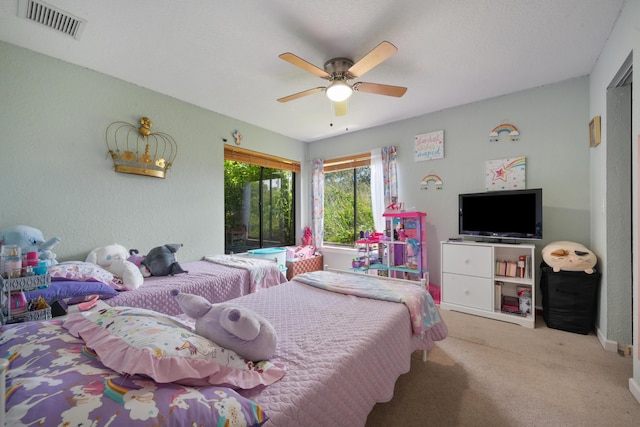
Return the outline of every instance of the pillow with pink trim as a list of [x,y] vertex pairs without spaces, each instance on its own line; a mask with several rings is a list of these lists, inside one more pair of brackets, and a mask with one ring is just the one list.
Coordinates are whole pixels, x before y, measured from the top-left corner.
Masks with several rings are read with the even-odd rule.
[[79,261],[70,261],[57,264],[53,266],[49,267],[48,271],[51,277],[52,281],[58,280],[87,281],[92,281],[104,283],[114,289],[120,290],[125,288],[121,279],[97,264]]
[[214,385],[226,386],[232,388],[248,389],[261,385],[270,385],[284,376],[285,368],[283,364],[269,361],[252,362],[244,359],[232,351],[221,347],[209,340],[196,334],[188,327],[176,319],[164,314],[145,309],[128,307],[110,307],[110,308],[70,314],[63,325],[71,334],[84,340],[87,347],[93,349],[105,366],[121,374],[147,376],[159,383],[176,383],[193,386]]

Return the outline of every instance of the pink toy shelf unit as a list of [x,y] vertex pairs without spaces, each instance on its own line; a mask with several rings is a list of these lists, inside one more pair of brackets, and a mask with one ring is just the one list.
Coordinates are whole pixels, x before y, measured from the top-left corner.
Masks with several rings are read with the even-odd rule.
[[422,212],[387,212],[383,214],[386,225],[385,235],[390,239],[388,243],[388,256],[387,261],[389,273],[391,277],[413,280],[428,279],[427,272],[426,220],[426,213]]

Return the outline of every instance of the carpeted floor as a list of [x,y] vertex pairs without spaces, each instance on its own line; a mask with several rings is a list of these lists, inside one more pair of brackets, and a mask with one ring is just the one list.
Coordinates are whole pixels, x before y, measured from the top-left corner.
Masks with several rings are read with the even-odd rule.
[[421,362],[420,353],[413,354],[410,372],[400,377],[396,385],[393,400],[376,405],[368,418],[367,427],[394,426],[640,426],[640,405],[629,392],[628,381],[632,376],[632,358],[604,350],[594,334],[582,335],[548,328],[540,315],[534,329],[451,311],[440,310],[449,328],[449,336],[430,352],[426,363]]

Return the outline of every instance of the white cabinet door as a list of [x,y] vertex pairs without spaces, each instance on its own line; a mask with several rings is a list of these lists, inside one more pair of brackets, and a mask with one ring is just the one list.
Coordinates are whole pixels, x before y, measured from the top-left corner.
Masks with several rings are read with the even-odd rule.
[[493,284],[491,278],[483,278],[447,273],[443,273],[442,300],[447,303],[453,304],[489,311],[493,309],[492,303],[493,299]]
[[483,277],[488,278],[492,278],[492,247],[477,245],[451,244],[442,244],[442,271],[465,275]]

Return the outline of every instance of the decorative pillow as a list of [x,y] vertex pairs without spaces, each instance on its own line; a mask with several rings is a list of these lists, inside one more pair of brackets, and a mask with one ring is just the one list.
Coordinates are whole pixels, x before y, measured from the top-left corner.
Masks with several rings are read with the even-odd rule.
[[26,322],[2,326],[0,334],[0,353],[10,360],[10,370],[7,376],[7,396],[6,409],[11,421],[6,425],[102,425],[137,427],[147,427],[153,425],[192,426],[197,419],[198,425],[215,426],[250,426],[257,427],[265,423],[269,417],[258,404],[227,387],[210,386],[196,388],[172,383],[160,384],[144,378],[119,375],[102,364],[95,354],[87,349],[81,339],[72,337],[63,328],[60,321],[55,319],[44,322]]
[[97,264],[79,261],[70,261],[57,264],[49,268],[48,272],[53,280],[93,281],[97,282],[101,282],[115,289],[122,290],[126,290],[121,279]]
[[108,299],[119,295],[118,291],[107,285],[101,282],[91,281],[77,281],[56,279],[46,288],[25,292],[27,299],[36,299],[41,296],[48,301],[52,301],[54,298],[63,299],[93,295],[99,295],[100,299]]
[[173,382],[186,385],[222,385],[234,388],[248,389],[260,385],[269,385],[282,378],[285,372],[284,365],[268,361],[252,362],[239,357],[235,352],[223,348],[203,337],[197,335],[182,323],[172,317],[150,310],[128,307],[112,307],[105,309],[71,314],[63,325],[72,335],[82,338],[88,347],[94,350],[104,365],[119,373],[133,375],[139,374],[150,377],[159,383]]

